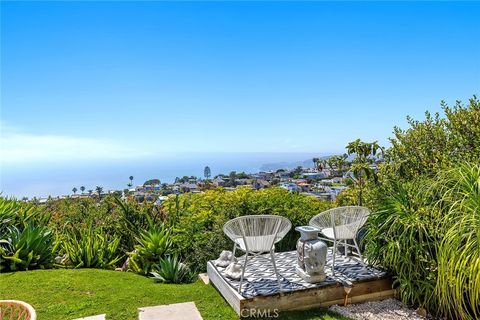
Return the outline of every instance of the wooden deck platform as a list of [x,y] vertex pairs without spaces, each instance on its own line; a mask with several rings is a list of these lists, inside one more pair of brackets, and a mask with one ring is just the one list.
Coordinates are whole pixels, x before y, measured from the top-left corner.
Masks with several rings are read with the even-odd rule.
[[336,304],[342,304],[345,292],[344,287],[352,287],[351,291],[348,296],[348,303],[356,303],[365,301],[385,299],[394,295],[391,276],[386,272],[369,266],[365,267],[354,257],[336,256],[335,275],[333,276],[330,267],[332,254],[329,250],[325,271],[328,277],[324,282],[313,284],[307,283],[295,274],[296,256],[296,251],[289,252],[275,253],[277,267],[282,278],[282,292],[279,291],[278,284],[271,263],[261,256],[248,263],[241,293],[238,293],[239,281],[233,280],[225,276],[224,272],[225,268],[215,266],[214,261],[207,262],[207,271],[210,281],[225,299],[240,316],[247,316],[255,312],[259,314],[267,312],[308,309],[312,308],[325,307]]

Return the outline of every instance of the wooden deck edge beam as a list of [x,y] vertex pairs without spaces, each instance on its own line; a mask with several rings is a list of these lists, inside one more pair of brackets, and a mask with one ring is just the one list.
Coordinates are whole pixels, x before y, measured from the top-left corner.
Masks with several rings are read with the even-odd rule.
[[[344,303],[344,289],[342,285],[338,283],[317,288],[285,292],[269,296],[259,296],[251,298],[246,298],[240,295],[222,276],[211,262],[207,262],[207,273],[211,283],[238,315],[247,314],[251,314],[252,310],[264,311],[267,310],[276,310],[280,312],[291,310],[303,310],[317,308],[328,307],[332,305]],[[376,300],[380,300],[393,297],[395,292],[392,288],[392,281],[391,277],[383,277],[385,278],[373,279],[354,283],[348,299],[348,304]]]
[[209,261],[207,264],[207,274],[210,280],[210,283],[215,286],[221,295],[230,305],[239,316],[241,311],[240,309],[241,301],[245,299],[245,298],[232,288],[218,272],[214,266]]

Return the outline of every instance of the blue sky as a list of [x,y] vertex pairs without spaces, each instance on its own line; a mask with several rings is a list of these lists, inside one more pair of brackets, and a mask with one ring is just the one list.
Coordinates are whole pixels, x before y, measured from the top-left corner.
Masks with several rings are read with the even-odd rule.
[[480,3],[413,3],[370,3],[208,2],[11,2],[1,1],[1,88],[2,162],[17,165],[51,161],[98,160],[149,156],[180,152],[296,152],[341,153],[347,142],[359,138],[386,143],[394,125],[405,125],[406,114],[421,118],[425,110],[439,111],[439,101],[465,100],[480,91]]

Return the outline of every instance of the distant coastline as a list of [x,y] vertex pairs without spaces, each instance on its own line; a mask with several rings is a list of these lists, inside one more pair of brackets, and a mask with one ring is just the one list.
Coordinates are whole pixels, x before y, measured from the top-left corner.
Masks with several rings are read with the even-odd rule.
[[176,177],[189,176],[203,177],[204,166],[210,166],[213,176],[220,174],[227,174],[231,171],[253,173],[264,171],[273,171],[281,168],[290,169],[300,166],[313,167],[312,157],[325,157],[326,153],[269,153],[242,152],[238,153],[191,153],[175,154],[160,158],[137,159],[110,161],[82,161],[67,163],[39,163],[34,165],[2,167],[0,183],[0,190],[3,196],[26,197],[37,197],[58,196],[71,193],[72,187],[84,186],[88,189],[93,189],[97,186],[101,186],[106,190],[118,190],[126,187],[129,182],[128,177],[133,174],[137,183],[142,183],[146,180],[156,178],[163,182],[172,183]]

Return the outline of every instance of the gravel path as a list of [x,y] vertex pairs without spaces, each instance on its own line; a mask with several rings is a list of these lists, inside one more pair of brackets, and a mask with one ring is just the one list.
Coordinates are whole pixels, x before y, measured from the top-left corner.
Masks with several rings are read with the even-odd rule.
[[355,320],[407,320],[405,319],[414,320],[421,320],[425,319],[417,314],[414,309],[410,309],[405,306],[399,301],[395,299],[388,299],[380,301],[372,301],[359,304],[352,304],[345,307],[336,305],[330,307],[331,310]]

